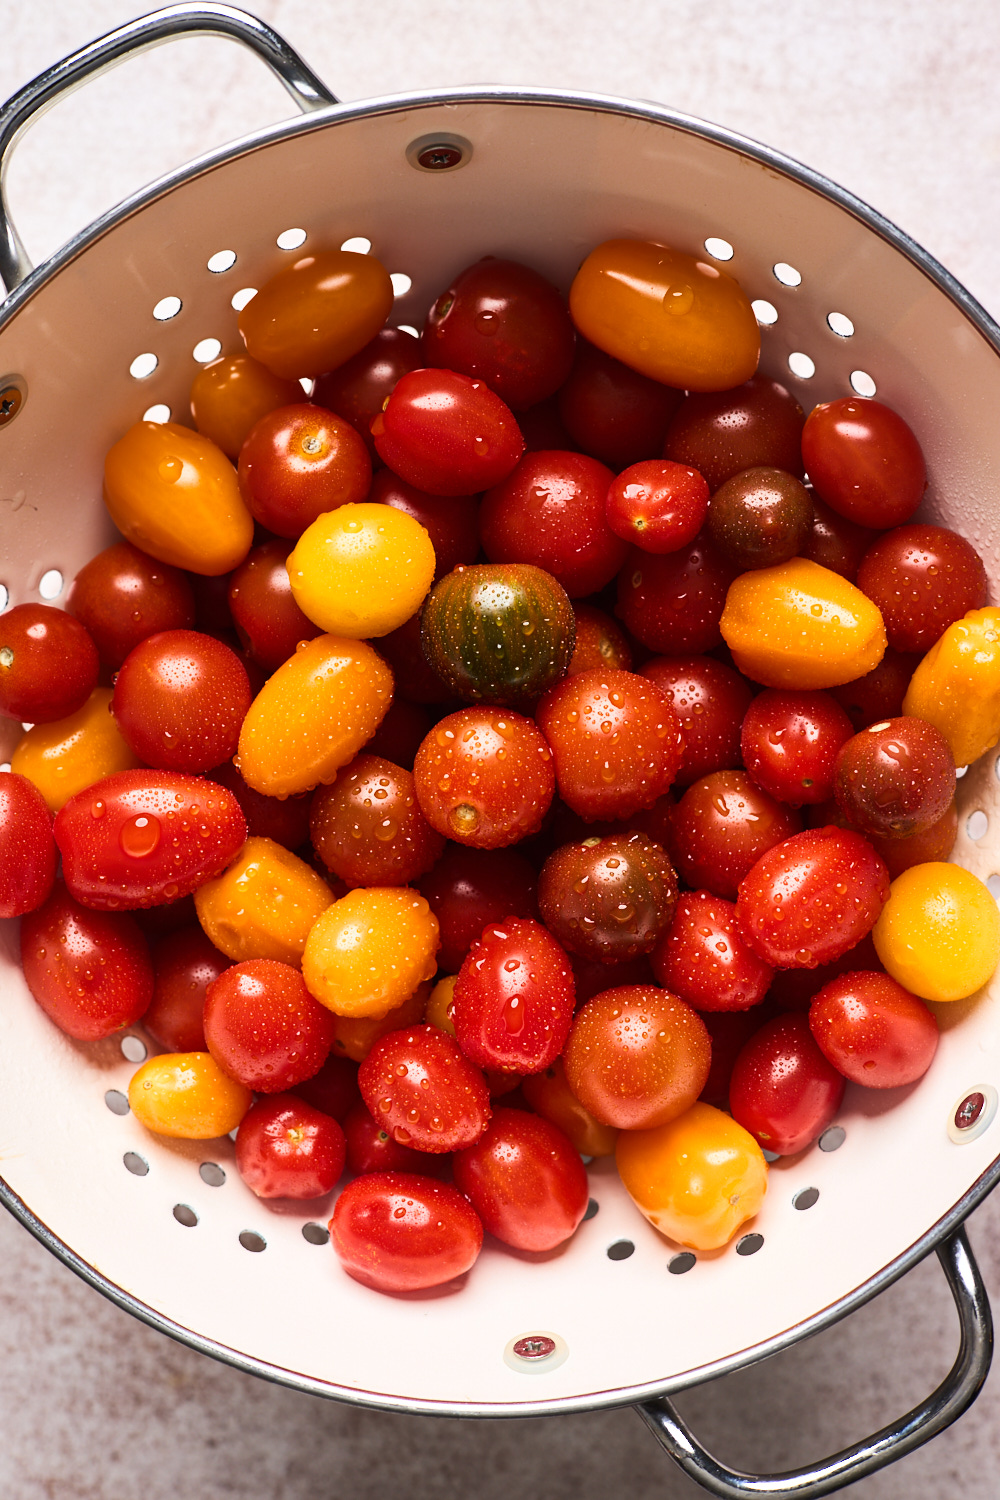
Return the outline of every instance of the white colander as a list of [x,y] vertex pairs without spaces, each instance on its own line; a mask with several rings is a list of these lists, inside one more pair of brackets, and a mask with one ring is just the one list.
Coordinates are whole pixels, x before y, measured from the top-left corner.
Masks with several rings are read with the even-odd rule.
[[[836,1125],[808,1152],[774,1163],[764,1209],[734,1246],[695,1257],[671,1247],[634,1211],[608,1161],[591,1166],[592,1215],[560,1253],[529,1257],[490,1244],[467,1279],[436,1292],[391,1297],[372,1292],[346,1277],[325,1240],[330,1201],[278,1211],[256,1200],[236,1175],[231,1142],[177,1143],[149,1136],[127,1112],[127,1081],[152,1044],[140,1027],[102,1044],[76,1044],[55,1030],[28,994],[19,969],[16,923],[1,924],[0,1195],[19,1219],[69,1265],[123,1307],[202,1351],[299,1389],[380,1408],[473,1416],[527,1415],[637,1403],[672,1456],[716,1495],[823,1494],[926,1441],[974,1399],[990,1362],[990,1311],[959,1225],[1000,1175],[998,988],[942,1010],[942,1043],[930,1072],[915,1088],[871,1093],[850,1086]],[[406,96],[341,107],[273,31],[229,7],[178,5],[110,34],[27,87],[0,112],[0,162],[37,111],[112,62],[185,31],[226,33],[256,49],[308,114],[203,157],[122,204],[31,274],[4,212],[0,218],[0,271],[10,290],[0,309],[0,604],[59,598],[63,582],[114,536],[100,499],[105,450],[143,413],[185,420],[194,364],[240,348],[233,307],[305,248],[366,240],[396,279],[395,322],[420,327],[430,301],[455,272],[485,253],[524,259],[565,289],[586,252],[610,236],[656,239],[725,264],[755,302],[763,329],[762,370],[784,381],[805,406],[855,391],[894,406],[921,436],[931,481],[923,516],[961,530],[1000,578],[994,499],[1000,479],[1000,332],[963,289],[912,242],[850,195],[792,162],[716,127],[614,98],[492,88]],[[890,1430],[805,1472],[758,1479],[718,1466],[683,1428],[665,1395],[768,1354],[854,1309],[937,1245],[960,1311],[963,1343],[954,1371],[935,1395]],[[1000,791],[992,752],[960,781],[958,861],[988,881],[1000,870],[992,829]],[[18,727],[4,724],[0,754],[9,755]]]

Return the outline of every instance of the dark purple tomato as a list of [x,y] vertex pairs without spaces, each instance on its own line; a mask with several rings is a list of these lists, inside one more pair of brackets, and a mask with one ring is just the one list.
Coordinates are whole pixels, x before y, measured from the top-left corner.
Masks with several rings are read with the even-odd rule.
[[309,831],[313,846],[325,865],[350,886],[402,886],[411,883],[430,870],[445,849],[445,839],[430,826],[418,805],[411,771],[363,751],[337,773],[336,782],[318,787],[312,796],[309,815]]
[[576,447],[618,471],[640,461],[660,456],[669,424],[683,398],[682,393],[637,372],[578,336],[574,368],[557,395],[559,411]]
[[329,1194],[343,1173],[345,1161],[345,1137],[340,1124],[291,1093],[281,1093],[255,1102],[241,1121],[236,1134],[235,1151],[237,1168],[243,1180],[259,1198],[309,1200]]
[[547,929],[531,919],[511,918],[487,927],[471,948],[459,972],[452,1005],[455,1034],[463,1053],[480,1067],[521,1075],[535,1073],[551,1065],[564,1046],[573,1017],[576,990],[567,953]]
[[872,1088],[892,1088],[911,1084],[924,1075],[935,1055],[939,1038],[939,1025],[930,1007],[884,972],[848,972],[825,985],[812,1001],[808,1020],[813,1036],[827,1060],[849,1080]]
[[860,525],[882,529],[899,526],[908,521],[922,498],[928,481],[921,448],[907,423],[894,411],[878,401],[848,397],[814,407],[802,431],[802,458],[817,495],[837,512]]
[[797,1154],[818,1137],[834,1117],[843,1099],[845,1078],[828,1062],[811,1034],[806,1015],[788,1014],[769,1021],[746,1043],[734,1066],[730,1083],[729,1102],[733,1118],[753,1135],[762,1147],[780,1156]]
[[98,650],[86,627],[72,615],[48,605],[22,604],[0,615],[0,717],[34,723],[52,723],[73,714],[86,702],[97,683],[99,667]]
[[448,369],[419,369],[400,378],[385,407],[372,422],[372,432],[380,458],[398,475],[421,491],[437,495],[470,495],[500,483],[511,473],[524,451],[524,441],[510,408],[482,381]]
[[317,378],[313,395],[314,403],[335,413],[349,422],[363,439],[373,462],[377,458],[370,425],[382,409],[400,377],[421,367],[425,362],[419,338],[401,329],[385,327],[361,351],[336,369]]
[[945,816],[955,795],[956,771],[953,755],[942,733],[935,726],[913,716],[903,716],[869,726],[843,744],[836,762],[836,801],[852,824],[864,833],[885,838],[903,838],[926,831]]
[[649,952],[670,925],[677,899],[677,877],[663,849],[640,832],[630,832],[565,845],[550,856],[539,874],[539,906],[543,921],[565,949],[581,957],[606,963],[619,963]]
[[684,743],[684,750],[675,785],[685,787],[716,771],[738,768],[742,762],[740,741],[743,719],[753,700],[753,688],[735,669],[707,656],[653,657],[640,670],[642,675],[655,683],[667,696],[680,722]]
[[823,802],[833,794],[835,766],[839,752],[852,735],[852,725],[845,711],[830,694],[820,691],[788,691],[769,688],[755,698],[746,711],[741,734],[742,757],[748,773],[758,785],[775,798],[796,807]]
[[711,496],[706,526],[709,536],[729,563],[742,571],[773,566],[787,561],[799,554],[810,533],[813,515],[811,498],[804,485],[794,475],[775,467],[755,467],[730,477]]
[[481,1219],[485,1229],[502,1242],[522,1251],[549,1252],[570,1237],[582,1220],[588,1204],[588,1178],[579,1154],[563,1132],[547,1120],[523,1110],[503,1107],[495,1111],[484,1135],[473,1145],[457,1153],[453,1165],[456,1186],[465,1194]]
[[533,918],[537,916],[536,876],[533,868],[522,854],[513,849],[480,850],[451,844],[432,870],[418,881],[418,887],[438,921],[440,931],[439,966],[449,973],[458,973],[472,943],[479,938],[487,925],[499,923],[506,916]]
[[35,910],[47,899],[55,879],[58,854],[52,831],[53,817],[40,791],[24,776],[10,771],[0,773],[0,917],[11,918]]
[[116,721],[127,743],[143,763],[167,771],[204,772],[237,753],[240,730],[252,699],[246,668],[231,649],[211,636],[195,631],[167,631],[148,638],[132,650],[117,675],[112,706]]
[[763,853],[802,829],[801,815],[760,789],[743,770],[727,770],[708,775],[692,785],[676,805],[672,821],[673,835],[671,849],[681,878],[695,889],[703,888],[732,901],[736,896],[739,885]]
[[970,543],[951,529],[925,525],[909,525],[896,528],[874,541],[864,556],[857,575],[858,587],[877,605],[884,619],[889,645],[902,652],[926,653],[952,623],[969,611],[983,607],[987,596],[987,578],[983,560]]
[[813,522],[810,532],[800,550],[800,555],[846,578],[852,583],[856,581],[861,560],[878,535],[878,531],[855,524],[831,509],[814,492],[811,496],[813,511]]
[[474,563],[479,553],[478,499],[470,495],[434,495],[423,492],[402,480],[389,469],[382,469],[374,477],[368,499],[369,503],[381,503],[408,514],[427,530],[434,548],[436,563],[434,578],[435,582],[458,566]]
[[691,655],[711,650],[723,642],[719,626],[729,586],[736,573],[703,531],[690,545],[670,554],[656,555],[631,549],[618,575],[617,614],[631,634],[652,651],[668,655]]
[[762,1002],[771,982],[774,971],[747,946],[739,931],[734,904],[704,890],[680,895],[672,923],[651,954],[651,966],[658,982],[699,1011],[735,1011],[748,1009]]
[[133,647],[147,636],[162,630],[189,629],[195,624],[195,605],[191,584],[182,569],[159,562],[124,540],[96,555],[77,574],[67,593],[66,609],[89,630],[104,665],[118,668]]
[[315,638],[323,631],[302,613],[291,592],[286,563],[292,545],[287,539],[276,538],[250,550],[246,558],[229,577],[228,601],[231,615],[241,642],[265,674],[271,674],[293,654],[299,642]]
[[663,456],[679,463],[688,464],[703,474],[713,492],[729,478],[749,468],[764,466],[779,468],[801,478],[803,472],[800,445],[805,417],[801,406],[783,386],[759,373],[737,389],[715,393],[691,393],[682,403],[668,429]]

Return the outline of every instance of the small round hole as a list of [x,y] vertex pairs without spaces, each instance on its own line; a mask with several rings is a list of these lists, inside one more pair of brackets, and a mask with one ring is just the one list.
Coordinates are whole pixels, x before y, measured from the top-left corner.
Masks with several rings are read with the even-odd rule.
[[986,882],[987,887],[996,900],[1000,901],[1000,875],[994,874],[989,876]]
[[138,1154],[130,1151],[125,1153],[123,1157],[123,1161],[126,1168],[132,1175],[139,1176],[144,1176],[148,1174],[149,1170],[148,1162]]
[[168,405],[161,403],[156,403],[148,408],[143,414],[143,420],[161,424],[169,421],[171,417],[171,409]]
[[814,1206],[820,1195],[819,1190],[815,1187],[811,1186],[797,1192],[792,1199],[793,1205],[796,1209],[802,1211],[807,1210]]
[[826,1152],[833,1152],[840,1148],[846,1138],[846,1131],[838,1124],[830,1127],[821,1134],[818,1140],[819,1149]]
[[983,838],[989,828],[989,821],[985,812],[978,808],[970,814],[966,821],[966,832],[970,840],[977,841]]
[[128,1034],[122,1037],[120,1045],[123,1056],[129,1061],[136,1063],[141,1063],[146,1059],[148,1049],[141,1038],[133,1034]]
[[590,1198],[583,1218],[584,1222],[591,1220],[598,1214],[600,1205],[597,1200]]
[[372,242],[367,238],[363,236],[358,236],[347,239],[340,245],[341,251],[363,254],[369,254],[372,248]]
[[10,762],[4,762],[0,764],[0,773],[6,773],[12,771],[12,766]]
[[708,254],[715,259],[722,261],[730,261],[734,255],[734,248],[727,240],[717,237],[708,237],[704,242],[704,247]]
[[315,1245],[323,1245],[329,1241],[329,1231],[319,1223],[309,1222],[302,1226],[302,1237],[309,1243]]
[[201,1180],[210,1186],[217,1187],[223,1185],[226,1180],[226,1174],[223,1168],[214,1162],[203,1162],[198,1169]]
[[244,1249],[256,1253],[262,1252],[266,1247],[266,1241],[261,1235],[256,1232],[248,1230],[240,1231],[239,1238],[239,1242]]
[[855,327],[851,319],[839,312],[830,312],[827,316],[827,323],[832,332],[844,339],[852,337],[855,331]]
[[621,1261],[628,1258],[634,1253],[635,1247],[634,1242],[624,1239],[615,1242],[607,1248],[607,1257],[613,1261]]
[[801,379],[809,379],[814,376],[816,369],[814,361],[806,354],[796,350],[788,355],[788,365],[794,375]]
[[405,273],[400,273],[391,273],[390,278],[392,285],[394,294],[397,298],[403,296],[410,291],[412,284],[412,278]]
[[146,352],[135,357],[128,368],[133,378],[140,380],[148,378],[156,369],[158,365],[158,359],[156,355],[150,352]]
[[57,598],[64,588],[64,575],[57,569],[50,569],[45,572],[39,582],[38,591],[42,598],[48,600]]
[[875,396],[877,388],[875,381],[867,372],[860,370],[851,371],[850,383],[854,391],[862,397],[870,398]]
[[169,296],[160,300],[153,308],[153,317],[159,321],[168,321],[175,317],[180,311],[182,307],[182,302],[180,298],[175,296]]
[[9,601],[9,591],[5,585],[0,584],[0,612],[4,611],[8,607]]
[[206,338],[198,342],[194,347],[192,353],[194,360],[205,365],[220,357],[222,347],[221,341],[216,338]]
[[119,1090],[108,1089],[104,1097],[107,1108],[113,1113],[119,1116],[124,1116],[129,1113],[130,1108],[127,1096]]
[[416,338],[420,338],[419,330],[415,327],[411,325],[398,325],[399,331],[409,334]]
[[759,325],[763,327],[771,327],[778,321],[778,313],[776,308],[769,302],[763,299],[758,299],[751,304],[754,314]]
[[235,265],[237,258],[236,252],[229,250],[223,250],[213,254],[207,261],[207,269],[214,274],[218,274],[228,271]]
[[779,262],[773,266],[773,273],[775,277],[782,285],[792,288],[797,287],[801,284],[802,278],[801,273],[794,267],[787,263]]
[[766,1162],[770,1164],[776,1161],[780,1160],[780,1155],[765,1148],[762,1148],[762,1154]]
[[764,1241],[763,1236],[758,1233],[750,1233],[741,1237],[736,1244],[736,1253],[741,1256],[750,1256],[757,1253],[763,1245]]
[[248,287],[240,290],[231,298],[231,305],[235,311],[242,311],[257,294],[257,289]]
[[956,779],[962,779],[967,774],[968,766],[956,767]]
[[296,249],[302,245],[307,237],[306,231],[300,228],[290,228],[279,234],[276,241],[279,248],[286,250]]
[[675,1276],[688,1272],[696,1263],[696,1256],[690,1252],[681,1252],[670,1259],[667,1264],[668,1271]]
[[301,377],[299,382],[303,390],[307,397],[311,397],[314,392],[316,383],[315,379],[310,377]]
[[176,1204],[172,1210],[174,1219],[185,1227],[195,1227],[199,1222],[197,1213],[188,1205],[184,1204]]

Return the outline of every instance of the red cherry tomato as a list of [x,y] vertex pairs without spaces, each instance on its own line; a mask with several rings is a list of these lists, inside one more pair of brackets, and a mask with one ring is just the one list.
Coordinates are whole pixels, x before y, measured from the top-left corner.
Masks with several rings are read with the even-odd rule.
[[983,560],[969,542],[952,530],[935,526],[911,525],[898,528],[874,540],[860,563],[857,578],[859,588],[878,606],[885,624],[889,645],[899,651],[926,653],[953,622],[987,603],[987,577]]
[[366,500],[373,472],[366,447],[351,424],[319,406],[305,403],[279,408],[260,419],[252,428],[239,454],[240,489],[256,521],[281,537],[295,540],[321,515],[347,504]]
[[699,1011],[742,1011],[761,1003],[773,979],[773,969],[748,948],[739,931],[734,904],[706,891],[681,894],[672,923],[653,951],[649,960],[657,981]]
[[252,700],[248,676],[242,662],[228,646],[208,635],[192,631],[166,631],[147,638],[128,655],[116,679],[112,709],[125,741],[142,761],[164,771],[203,772],[236,754],[241,726]]
[[103,663],[117,669],[134,646],[146,637],[159,631],[192,628],[195,622],[195,605],[191,582],[181,569],[158,561],[127,542],[120,542],[96,555],[78,572],[67,594],[66,609],[90,631]]
[[156,942],[151,951],[154,974],[153,998],[144,1016],[144,1026],[167,1052],[206,1051],[203,1017],[207,988],[231,965],[231,960],[216,949],[200,927],[193,926],[167,936]]
[[582,1220],[588,1204],[588,1179],[579,1155],[563,1132],[547,1120],[519,1109],[499,1108],[481,1140],[455,1155],[453,1166],[456,1186],[466,1195],[488,1232],[515,1249],[537,1252],[549,1251],[569,1238]]
[[525,857],[514,849],[483,850],[449,845],[431,871],[419,880],[418,887],[439,923],[440,943],[437,957],[439,966],[447,972],[457,974],[473,942],[479,938],[487,925],[499,923],[506,917],[536,918],[537,914],[537,877],[534,869]]
[[464,1056],[455,1040],[432,1025],[420,1025],[387,1034],[375,1044],[359,1068],[358,1081],[362,1096],[373,1118],[384,1127],[397,1143],[439,1155],[469,1145],[481,1136],[490,1118],[489,1091],[481,1072]]
[[686,787],[713,772],[738,768],[741,764],[740,736],[743,719],[753,699],[753,687],[732,668],[709,657],[680,656],[676,657],[654,657],[640,669],[642,675],[656,684],[666,695],[680,722],[685,747],[674,785]]
[[614,478],[607,493],[606,512],[608,524],[616,535],[648,553],[659,554],[674,552],[694,541],[708,514],[709,488],[703,477],[692,468],[665,460],[647,460],[628,467]]
[[96,685],[99,667],[98,651],[87,629],[72,615],[50,606],[24,603],[0,615],[0,717],[34,723],[49,723],[65,718],[83,706]]
[[357,1081],[358,1065],[350,1059],[332,1052],[317,1074],[289,1090],[323,1113],[331,1116],[343,1125],[350,1110],[361,1101]]
[[738,1055],[754,1033],[771,1017],[769,1003],[744,1011],[728,1011],[702,1012],[702,1018],[709,1033],[712,1051],[710,1073],[700,1096],[701,1101],[722,1109],[727,1108],[731,1075]]
[[322,1196],[330,1192],[343,1173],[345,1158],[344,1132],[338,1122],[290,1093],[283,1093],[255,1102],[244,1116],[237,1130],[235,1146],[236,1163],[241,1177],[258,1198],[307,1200]]
[[940,1039],[937,1019],[927,1005],[886,973],[862,972],[846,973],[824,986],[812,1001],[808,1017],[811,1033],[828,1061],[851,1081],[873,1088],[893,1088],[913,1083],[928,1070]]
[[665,458],[690,466],[703,474],[713,492],[729,478],[748,469],[762,466],[775,467],[799,476],[803,473],[800,446],[804,417],[801,406],[782,385],[758,373],[742,385],[731,390],[710,393],[692,392],[679,408],[669,428],[663,452]]
[[735,899],[740,882],[768,849],[802,830],[801,816],[756,786],[745,771],[733,770],[711,774],[691,786],[676,806],[673,815],[671,849],[680,875],[691,887],[707,889],[727,899]]
[[291,1088],[317,1073],[328,1056],[334,1040],[335,1017],[309,993],[299,970],[274,959],[252,959],[229,966],[208,988],[204,1012],[204,1029],[209,1052],[229,1076],[260,1093],[274,1094]]
[[429,823],[440,833],[462,844],[483,849],[497,849],[537,831],[551,802],[556,780],[550,748],[532,721],[508,709],[475,707],[460,710],[443,718],[419,748],[414,765],[414,782],[420,806]]
[[833,794],[835,768],[840,750],[851,737],[852,725],[844,709],[827,692],[768,689],[758,695],[746,710],[741,733],[741,751],[746,768],[753,780],[773,797],[796,807],[826,801]]
[[782,1011],[808,1011],[813,997],[831,980],[845,973],[858,970],[883,971],[870,933],[845,953],[828,964],[819,965],[814,969],[782,969],[776,971],[767,999],[767,1007]]
[[418,369],[425,363],[419,338],[402,329],[386,327],[380,330],[372,340],[354,356],[332,371],[317,378],[312,401],[348,420],[363,439],[373,461],[378,460],[371,432],[371,423],[382,410],[398,380],[404,375]]
[[754,1136],[762,1147],[779,1155],[795,1155],[820,1135],[840,1108],[845,1086],[844,1077],[829,1063],[814,1040],[805,1014],[786,1014],[766,1023],[745,1045],[734,1066],[730,1083],[729,1103],[733,1118]]
[[[578,336],[574,368],[558,393],[558,411],[574,446],[618,471],[642,460],[655,458],[661,453],[669,423],[683,398],[681,392],[643,375]],[[533,446],[551,447],[564,445],[547,443]]]
[[588,604],[578,603],[574,607],[576,633],[574,649],[566,675],[575,675],[580,672],[603,667],[609,670],[631,670],[633,662],[632,650],[624,633],[607,613]]
[[811,482],[822,500],[848,519],[865,526],[881,528],[897,527],[909,519],[924,494],[928,477],[919,443],[905,421],[893,410],[877,401],[848,397],[814,407],[802,431],[802,457]]
[[563,948],[542,924],[528,919],[513,918],[486,928],[480,940],[473,944],[458,974],[451,1011],[458,1043],[465,1055],[482,1068],[522,1074],[536,1073],[550,1065],[561,1052],[572,1023],[575,995],[571,965]]
[[671,553],[658,555],[632,548],[618,575],[617,614],[629,631],[651,651],[674,656],[709,651],[723,642],[719,627],[729,586],[736,573],[704,532],[689,545]]
[[12,772],[0,773],[0,917],[15,917],[36,909],[46,900],[53,886],[58,856],[53,834],[52,815],[40,791],[25,776]]
[[825,504],[813,493],[811,497],[813,509],[813,522],[811,531],[800,551],[800,555],[844,577],[855,583],[862,559],[879,534],[876,530],[860,526],[840,515]]
[[228,588],[229,609],[241,641],[257,664],[268,674],[276,670],[294,651],[300,640],[314,639],[322,630],[304,615],[292,595],[286,564],[291,547],[287,540],[276,538],[253,548],[229,577]]
[[445,848],[445,839],[431,827],[417,803],[412,773],[379,757],[363,753],[338,772],[336,782],[316,789],[310,804],[309,828],[313,846],[325,866],[351,886],[402,886],[418,879],[433,866]]
[[524,449],[523,437],[508,406],[481,381],[450,370],[422,369],[403,376],[396,385],[383,412],[371,424],[378,455],[399,476],[422,491],[438,495],[469,495],[496,485],[513,470]]
[[469,1271],[482,1246],[483,1225],[466,1199],[452,1186],[412,1173],[388,1172],[361,1176],[346,1186],[339,1198],[329,1225],[333,1247],[347,1273],[369,1287],[386,1292],[413,1291],[442,1284]]
[[56,1026],[79,1041],[97,1041],[135,1023],[145,1012],[153,992],[153,972],[148,947],[135,922],[128,915],[91,911],[74,901],[62,882],[58,882],[43,906],[23,917],[21,928],[21,957],[26,982],[32,995]]
[[359,1099],[346,1114],[343,1123],[346,1145],[348,1170],[353,1174],[396,1172],[417,1172],[438,1176],[440,1168],[448,1166],[451,1156],[436,1156],[399,1144],[370,1114],[363,1101]]
[[953,755],[944,735],[933,725],[913,716],[902,716],[868,726],[843,744],[835,764],[835,792],[838,805],[852,826],[871,837],[900,838],[927,832],[945,816],[955,795],[956,771]]

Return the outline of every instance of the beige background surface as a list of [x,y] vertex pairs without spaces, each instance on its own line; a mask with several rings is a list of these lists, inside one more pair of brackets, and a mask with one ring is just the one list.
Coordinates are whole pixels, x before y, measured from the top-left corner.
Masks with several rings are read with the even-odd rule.
[[[816,166],[882,210],[942,260],[995,315],[1000,315],[1000,94],[1000,10],[968,0],[886,0],[826,7],[815,0],[662,0],[447,2],[258,0],[257,12],[278,27],[344,100],[409,88],[491,81],[559,86],[656,99],[747,133]],[[0,1493],[22,1500],[203,1500],[232,1495],[244,1500],[382,1500],[402,1491],[411,1500],[471,1495],[496,1500],[517,1492],[577,1500],[687,1498],[700,1492],[672,1469],[630,1412],[490,1424],[392,1416],[340,1407],[265,1385],[181,1348],[146,1329],[86,1288],[4,1215],[0,1227]],[[10,203],[36,261],[123,194],[195,153],[287,113],[284,94],[254,62],[226,43],[188,40],[122,68],[53,111],[21,144],[9,173]],[[952,1361],[956,1338],[950,1300],[933,1259],[848,1322],[759,1368],[690,1394],[680,1403],[704,1440],[732,1462],[775,1470],[818,1456],[881,1426],[925,1395]],[[1000,1371],[969,1416],[932,1445],[851,1491],[860,1500],[919,1500],[1000,1490]],[[5,5],[0,33],[0,98],[75,46],[137,14],[130,0],[26,0]],[[1000,1300],[1000,1201],[975,1214],[970,1229],[994,1298]]]

